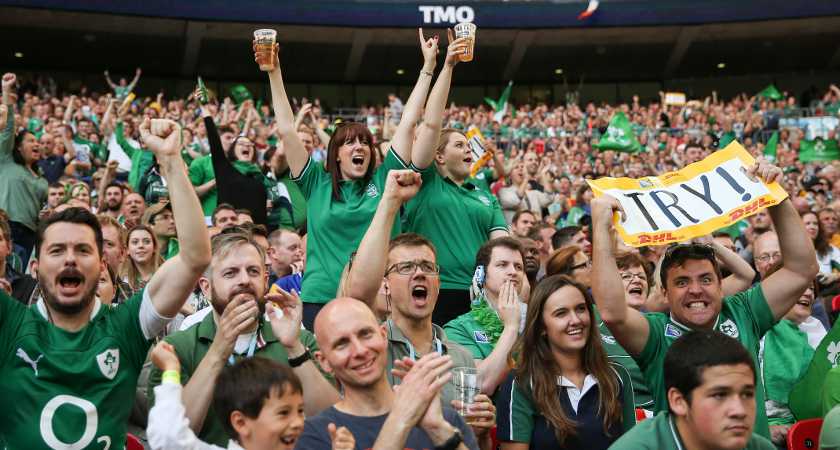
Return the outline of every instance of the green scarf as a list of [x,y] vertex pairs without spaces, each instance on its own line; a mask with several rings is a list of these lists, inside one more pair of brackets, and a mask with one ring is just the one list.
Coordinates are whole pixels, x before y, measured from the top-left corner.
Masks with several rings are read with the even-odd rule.
[[473,318],[480,326],[491,344],[495,346],[504,329],[504,325],[497,313],[490,305],[488,301],[483,296],[472,303],[471,308],[471,314]]
[[236,160],[232,162],[235,169],[241,174],[245,176],[258,179],[267,190],[273,187],[273,183],[263,174],[258,165],[248,162]]

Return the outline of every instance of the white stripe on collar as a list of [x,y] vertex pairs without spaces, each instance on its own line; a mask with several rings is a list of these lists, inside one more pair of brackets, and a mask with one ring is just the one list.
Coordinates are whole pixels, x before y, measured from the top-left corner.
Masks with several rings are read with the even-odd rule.
[[674,426],[673,419],[674,418],[669,415],[669,425],[672,435],[675,444],[678,450],[683,450],[683,447],[680,440],[678,435]]
[[[685,331],[694,331],[694,329],[687,326],[675,319],[672,313],[669,313],[669,320],[675,325]],[[715,322],[711,330],[717,330],[720,320],[720,312],[716,318]]]
[[[37,309],[43,317],[46,320],[51,322],[49,314],[47,310],[45,302],[42,296],[39,296],[36,305]],[[88,319],[93,320],[100,310],[102,305],[100,300],[98,296],[94,300],[94,305],[91,311],[90,318]]]

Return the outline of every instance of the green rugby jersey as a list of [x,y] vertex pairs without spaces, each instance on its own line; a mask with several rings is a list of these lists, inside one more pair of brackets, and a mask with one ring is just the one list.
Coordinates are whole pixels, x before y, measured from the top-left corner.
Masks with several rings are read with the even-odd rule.
[[124,448],[127,422],[135,397],[137,379],[151,343],[142,330],[139,317],[143,294],[139,293],[124,303],[112,307],[96,302],[89,323],[77,332],[68,332],[53,325],[48,319],[48,313],[42,303],[28,308],[0,291],[0,350],[4,356],[0,360],[0,396],[5,404],[0,413],[0,441],[9,449],[75,449],[116,450]]
[[[721,311],[713,328],[740,341],[753,357],[757,374],[759,369],[758,361],[759,343],[762,336],[775,325],[776,321],[768,304],[759,283],[747,290],[723,299]],[[660,313],[649,313],[645,315],[649,325],[649,335],[646,345],[636,360],[643,373],[654,398],[654,412],[668,411],[668,403],[665,389],[663,365],[666,353],[671,344],[685,332],[692,331],[687,327],[674,320],[671,316]],[[754,433],[770,438],[768,421],[765,410],[765,392],[761,377],[757,375],[755,396],[756,404],[756,417]]]
[[[666,410],[657,414],[654,418],[645,420],[617,440],[609,449],[614,450],[684,450],[685,447],[674,420]],[[776,448],[768,439],[754,433],[743,449],[748,450],[775,450]]]

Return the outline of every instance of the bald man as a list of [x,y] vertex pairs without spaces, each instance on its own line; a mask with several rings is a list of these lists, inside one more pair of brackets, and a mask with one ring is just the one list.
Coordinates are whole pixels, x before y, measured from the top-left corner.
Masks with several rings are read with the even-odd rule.
[[352,298],[338,298],[328,303],[316,317],[314,327],[320,349],[314,354],[324,370],[333,375],[344,388],[344,396],[339,402],[315,416],[307,418],[297,448],[316,449],[332,449],[330,434],[331,427],[346,427],[354,436],[357,448],[372,448],[376,445],[386,448],[450,448],[462,450],[478,448],[474,434],[455,411],[447,407],[442,407],[438,398],[440,389],[449,381],[452,364],[449,357],[431,353],[408,365],[413,366],[396,392],[392,389],[386,376],[387,354],[387,333],[366,304]]

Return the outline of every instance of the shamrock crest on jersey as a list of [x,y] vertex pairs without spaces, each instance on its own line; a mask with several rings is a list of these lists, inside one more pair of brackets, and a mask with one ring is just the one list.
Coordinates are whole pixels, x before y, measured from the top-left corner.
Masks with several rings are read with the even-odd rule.
[[840,356],[840,342],[830,342],[827,348],[827,358],[831,364],[834,369],[838,364],[838,359]]
[[371,183],[367,186],[366,191],[366,193],[369,197],[374,198],[378,196],[379,194],[378,188],[375,184]]
[[719,330],[723,333],[733,338],[739,338],[739,332],[737,327],[731,319],[728,319],[720,325]]
[[114,379],[119,367],[119,349],[113,348],[108,349],[96,356],[97,363],[100,370],[105,377],[111,380]]

